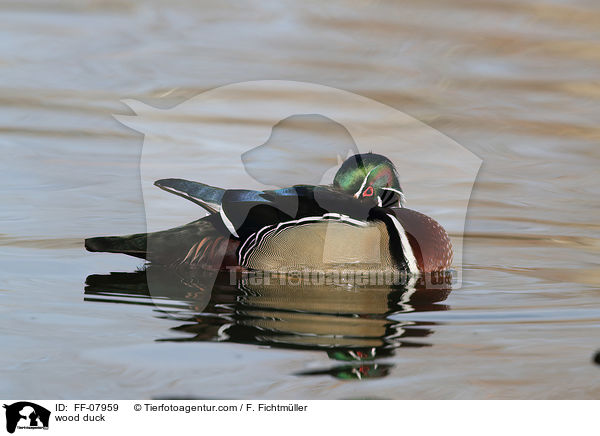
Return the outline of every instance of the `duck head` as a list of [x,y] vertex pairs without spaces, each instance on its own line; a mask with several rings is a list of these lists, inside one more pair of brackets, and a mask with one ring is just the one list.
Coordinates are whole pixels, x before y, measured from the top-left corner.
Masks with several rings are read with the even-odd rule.
[[404,207],[405,198],[399,182],[397,170],[392,162],[387,158],[381,155],[372,153],[365,153],[349,157],[342,165],[336,174],[333,184],[334,188],[349,194],[362,201],[372,202],[376,205],[382,207]]

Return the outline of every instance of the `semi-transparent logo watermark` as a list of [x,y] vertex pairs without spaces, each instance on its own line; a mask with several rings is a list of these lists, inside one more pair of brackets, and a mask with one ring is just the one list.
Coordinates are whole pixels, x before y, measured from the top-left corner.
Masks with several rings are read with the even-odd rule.
[[[386,156],[397,168],[408,207],[432,217],[450,233],[454,255],[452,266],[452,288],[460,287],[462,282],[463,236],[469,198],[481,163],[479,158],[443,134],[395,108],[354,93],[318,84],[292,81],[265,80],[237,83],[209,90],[169,109],[158,109],[134,100],[125,100],[136,116],[115,116],[122,123],[144,134],[144,142],[141,160],[141,177],[148,231],[152,232],[173,228],[198,219],[209,213],[197,205],[162,191],[153,186],[156,180],[168,178],[186,179],[225,189],[271,190],[300,184],[330,185],[342,162],[354,154],[371,152]],[[338,226],[331,226],[322,240],[323,263],[331,266],[344,251],[356,249],[351,244],[342,250],[339,243]],[[287,274],[277,271],[277,279],[268,274],[254,272],[244,280],[274,280],[293,287],[294,277],[303,277],[307,272],[297,268]],[[348,273],[312,271],[309,281],[348,280]],[[147,247],[149,255],[171,249],[161,233],[159,237],[149,236]],[[371,275],[358,270],[349,273],[355,283],[370,285]],[[226,254],[226,248],[213,248],[211,253],[217,265]],[[447,286],[448,277],[445,272],[443,277],[434,279],[433,285]],[[370,263],[379,261],[380,249],[368,254]],[[209,290],[217,275],[216,271],[206,279],[205,288]],[[386,283],[385,275],[374,273],[375,284]],[[150,273],[147,284],[152,295],[153,280]],[[405,280],[391,274],[388,281]],[[361,233],[361,239],[372,238],[373,234]],[[372,248],[382,241],[374,240]]]
[[381,271],[340,271],[334,270],[324,271],[291,269],[276,272],[255,270],[245,271],[239,271],[235,268],[229,268],[229,285],[235,285],[240,281],[247,286],[277,286],[281,287],[288,286],[292,287],[305,286],[344,286],[409,287],[450,289],[453,284],[453,276],[454,270],[438,271],[425,274],[414,275],[404,271],[395,270]]

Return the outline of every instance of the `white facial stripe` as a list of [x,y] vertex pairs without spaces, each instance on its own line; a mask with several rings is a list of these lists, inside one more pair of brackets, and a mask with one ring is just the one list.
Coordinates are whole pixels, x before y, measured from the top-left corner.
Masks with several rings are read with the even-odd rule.
[[354,195],[355,198],[358,198],[360,194],[363,190],[371,173],[375,168],[372,168],[365,177],[361,186],[357,192]]
[[394,188],[388,187],[383,187],[380,189],[387,190],[388,190],[398,193],[398,194],[403,196],[404,194],[400,191]]
[[415,274],[419,273],[418,265],[411,246],[409,242],[404,229],[400,223],[395,216],[391,214],[387,214],[395,225],[397,231],[400,238],[403,251],[410,273]]

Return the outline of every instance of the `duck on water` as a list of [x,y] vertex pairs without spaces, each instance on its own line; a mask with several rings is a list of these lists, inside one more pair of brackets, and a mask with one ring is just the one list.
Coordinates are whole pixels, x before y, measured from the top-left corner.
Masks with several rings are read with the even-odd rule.
[[277,190],[259,191],[238,189],[228,190],[182,179],[164,179],[154,182],[157,187],[192,201],[208,211],[209,215],[182,226],[162,231],[124,236],[86,238],[85,245],[87,251],[121,253],[145,259],[160,265],[183,265],[212,270],[238,269],[276,272],[299,271],[398,271],[415,274],[449,270],[453,254],[450,239],[441,225],[431,218],[406,207],[396,168],[391,161],[382,155],[367,153],[350,156],[337,171],[332,185],[298,185]]

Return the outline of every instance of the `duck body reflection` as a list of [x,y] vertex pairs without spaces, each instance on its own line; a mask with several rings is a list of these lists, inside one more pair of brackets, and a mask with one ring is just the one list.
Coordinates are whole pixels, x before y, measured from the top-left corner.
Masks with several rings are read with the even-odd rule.
[[[235,272],[220,273],[215,277],[212,272],[203,272],[196,269],[150,266],[142,271],[87,276],[85,292],[85,300],[115,303],[156,305],[160,317],[182,321],[180,326],[171,329],[177,336],[162,338],[158,341],[188,342],[195,341],[228,342],[278,348],[303,350],[307,352],[324,352],[337,363],[328,368],[313,369],[295,373],[304,376],[320,376],[327,375],[346,380],[361,380],[386,376],[394,365],[388,360],[401,348],[430,346],[426,339],[433,333],[434,323],[391,320],[391,316],[400,313],[447,310],[448,306],[441,304],[451,291],[451,276],[449,272],[438,273],[417,277],[405,276],[402,283],[390,283],[362,285],[346,278],[334,283],[315,283],[299,275],[292,281],[289,277],[257,275]],[[150,276],[152,283],[152,293],[147,283]]]

